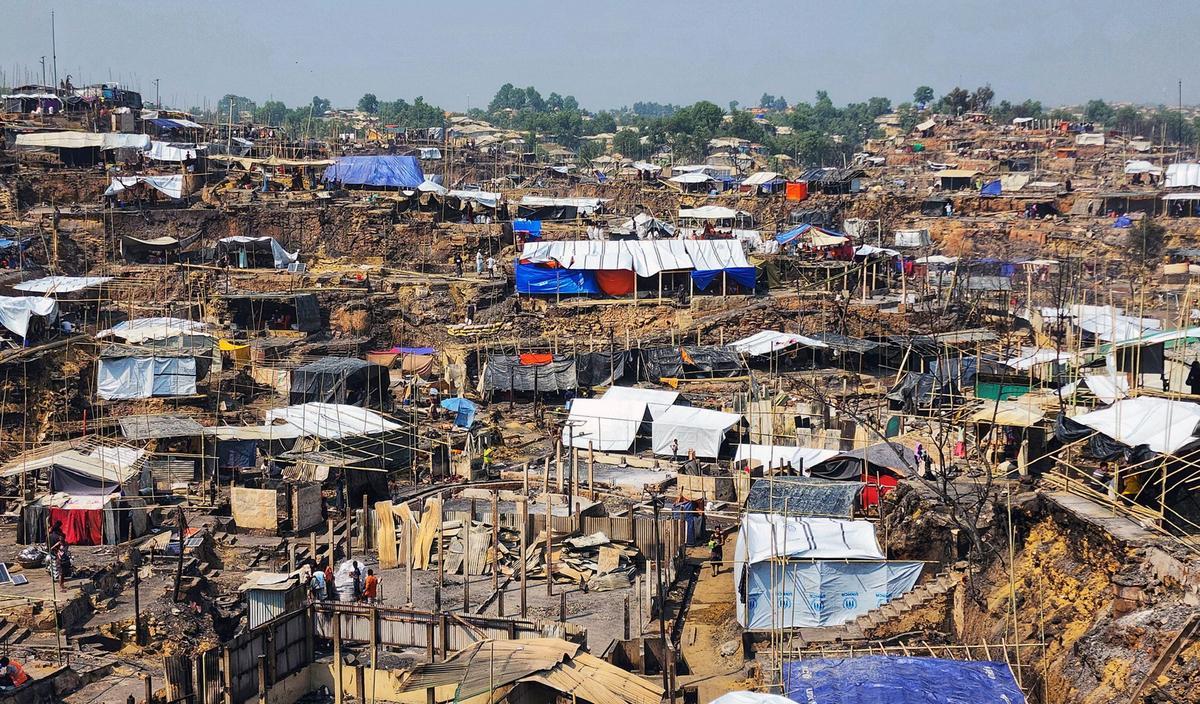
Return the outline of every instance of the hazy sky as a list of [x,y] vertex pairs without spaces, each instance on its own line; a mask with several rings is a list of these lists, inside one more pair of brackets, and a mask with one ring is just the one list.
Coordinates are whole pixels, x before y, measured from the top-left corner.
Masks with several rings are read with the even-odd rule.
[[232,2],[225,0],[178,2],[0,0],[0,69],[9,83],[41,80],[40,56],[51,65],[50,10],[56,11],[59,78],[71,74],[75,83],[120,80],[154,99],[153,78],[160,78],[163,102],[185,109],[233,92],[261,102],[271,96],[292,106],[320,94],[340,106],[353,105],[365,91],[384,100],[419,96],[452,110],[485,104],[503,82],[574,95],[591,110],[628,105],[639,100],[687,104],[700,99],[753,105],[764,92],[810,101],[816,89],[827,89],[837,105],[877,95],[905,101],[918,84],[930,84],[939,95],[958,83],[969,88],[990,82],[999,99],[1038,98],[1049,106],[1093,99],[1176,104],[1179,78],[1185,103],[1200,103],[1200,77],[1192,71],[1200,21],[1200,3],[1102,0],[841,0],[834,2],[563,0],[340,1]]

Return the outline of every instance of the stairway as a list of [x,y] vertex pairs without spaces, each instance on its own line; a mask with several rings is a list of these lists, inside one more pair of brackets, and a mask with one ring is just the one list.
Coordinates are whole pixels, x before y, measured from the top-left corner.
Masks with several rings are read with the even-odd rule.
[[29,628],[16,625],[0,618],[0,647],[7,648],[15,644],[20,643],[30,636],[31,632]]
[[932,579],[918,585],[910,592],[878,608],[865,613],[854,620],[838,626],[816,627],[804,627],[797,629],[797,636],[806,643],[819,644],[868,639],[875,628],[925,606],[935,599],[948,593],[962,582],[966,572],[957,565],[954,569],[937,573]]

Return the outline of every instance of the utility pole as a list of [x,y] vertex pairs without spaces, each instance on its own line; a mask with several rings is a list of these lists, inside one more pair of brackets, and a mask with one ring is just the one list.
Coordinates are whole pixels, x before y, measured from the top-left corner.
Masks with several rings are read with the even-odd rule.
[[156,110],[161,110],[162,108],[160,100],[160,93],[159,89],[160,85],[160,79],[156,78],[154,81],[156,89],[156,98],[155,102]]
[[52,62],[54,85],[57,91],[58,81],[56,51],[55,17],[53,9],[51,15],[52,45]]
[[669,694],[670,701],[674,704],[674,695],[671,691],[669,665],[672,660],[665,627],[665,603],[666,591],[664,585],[662,563],[664,556],[660,531],[660,510],[663,500],[661,494],[651,493],[651,504],[653,511],[653,520],[655,555],[656,577],[658,597],[658,614],[659,632],[662,649],[663,660],[661,664],[663,687]]
[[40,60],[42,72],[42,85],[46,87],[46,77],[45,56],[41,56]]

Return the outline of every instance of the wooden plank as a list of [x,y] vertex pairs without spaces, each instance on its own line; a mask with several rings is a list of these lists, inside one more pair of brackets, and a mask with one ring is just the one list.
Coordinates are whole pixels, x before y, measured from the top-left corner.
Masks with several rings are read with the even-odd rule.
[[427,569],[431,563],[431,553],[440,522],[441,502],[440,498],[432,497],[425,500],[424,508],[416,537],[413,560],[413,567],[420,569]]
[[377,528],[375,541],[380,569],[392,569],[398,565],[397,544],[392,501],[385,500],[376,502],[375,507],[376,524]]
[[277,508],[278,492],[272,489],[256,489],[241,487],[231,487],[231,514],[235,524],[240,528],[278,530],[278,519]]

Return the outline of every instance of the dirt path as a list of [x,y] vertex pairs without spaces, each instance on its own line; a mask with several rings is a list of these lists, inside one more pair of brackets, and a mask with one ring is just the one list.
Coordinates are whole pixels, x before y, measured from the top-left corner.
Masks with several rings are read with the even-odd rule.
[[[746,688],[749,683],[744,682],[741,648],[741,630],[736,621],[732,572],[728,561],[714,577],[708,560],[709,552],[705,546],[689,549],[689,557],[702,566],[687,612],[680,640],[681,651],[690,671],[689,675],[679,677],[679,685],[696,684],[699,702],[707,702],[729,691]],[[730,557],[733,553],[734,536],[726,536],[724,554]]]

